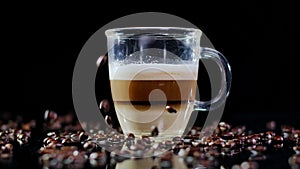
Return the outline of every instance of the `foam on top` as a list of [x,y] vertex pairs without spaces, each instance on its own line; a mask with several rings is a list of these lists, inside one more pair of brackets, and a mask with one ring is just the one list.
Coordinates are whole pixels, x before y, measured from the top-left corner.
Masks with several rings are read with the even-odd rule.
[[110,79],[113,80],[197,80],[198,70],[198,65],[196,64],[135,64],[121,65],[123,66],[111,64],[109,66],[110,75]]

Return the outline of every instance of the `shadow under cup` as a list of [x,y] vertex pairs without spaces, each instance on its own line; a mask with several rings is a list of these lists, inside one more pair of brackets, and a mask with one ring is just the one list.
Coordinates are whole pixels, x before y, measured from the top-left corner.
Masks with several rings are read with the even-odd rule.
[[106,31],[108,42],[109,71],[111,88],[112,95],[118,119],[124,134],[132,133],[137,136],[145,135],[150,136],[154,136],[158,139],[170,138],[176,136],[182,136],[188,123],[194,108],[194,102],[197,90],[198,64],[200,52],[200,43],[201,31],[196,29],[174,28],[161,28],[123,28],[111,29]]

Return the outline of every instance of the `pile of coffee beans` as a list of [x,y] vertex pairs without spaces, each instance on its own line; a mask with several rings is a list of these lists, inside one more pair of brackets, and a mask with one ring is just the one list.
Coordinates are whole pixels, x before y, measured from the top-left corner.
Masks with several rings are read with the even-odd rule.
[[125,135],[107,124],[107,128],[101,129],[96,125],[88,131],[83,130],[84,127],[78,126],[79,122],[73,123],[69,114],[62,116],[55,112],[46,111],[43,124],[43,132],[38,140],[31,140],[31,130],[34,125],[34,121],[23,123],[12,121],[5,123],[1,122],[0,139],[0,164],[1,168],[16,168],[15,165],[2,165],[10,159],[10,163],[18,163],[18,158],[13,159],[23,150],[19,148],[26,147],[35,151],[28,156],[36,156],[37,166],[41,168],[57,169],[66,168],[102,168],[113,169],[119,164],[123,163],[127,160],[138,160],[150,158],[157,162],[154,166],[150,166],[154,169],[165,168],[176,168],[177,163],[174,160],[180,161],[186,168],[209,169],[261,169],[276,168],[280,169],[289,168],[295,169],[300,167],[300,130],[292,126],[287,125],[283,125],[277,130],[274,129],[275,122],[267,123],[267,128],[259,132],[248,130],[246,126],[232,126],[225,122],[220,122],[217,126],[213,133],[207,133],[198,126],[191,128],[187,134],[183,136],[161,141],[156,140],[157,132],[154,127],[153,135],[137,137],[132,133]]
[[26,130],[10,128],[2,130],[4,128],[8,128],[6,127],[8,126],[4,125],[0,127],[2,128],[0,131],[0,159],[9,159],[12,157],[13,153],[14,146],[21,146],[28,143],[30,139],[31,135],[30,131],[26,131]]

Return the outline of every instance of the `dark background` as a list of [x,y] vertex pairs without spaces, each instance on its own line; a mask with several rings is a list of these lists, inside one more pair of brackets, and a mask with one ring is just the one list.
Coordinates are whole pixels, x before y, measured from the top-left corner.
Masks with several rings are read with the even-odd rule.
[[[1,43],[2,48],[0,74],[0,112],[22,113],[32,117],[40,115],[47,109],[51,109],[61,113],[73,110],[72,95],[72,75],[75,62],[80,50],[91,35],[104,25],[122,16],[139,12],[164,12],[184,18],[199,27],[213,43],[214,47],[225,55],[231,64],[233,77],[231,92],[226,104],[223,119],[233,123],[238,123],[250,125],[255,124],[262,124],[270,120],[275,120],[281,123],[297,124],[300,119],[299,96],[299,70],[298,57],[300,29],[299,25],[300,15],[299,6],[293,1],[288,1],[265,3],[259,1],[223,2],[213,2],[201,2],[200,6],[190,3],[186,3],[162,5],[152,2],[137,8],[125,3],[113,2],[109,5],[99,4],[90,4],[86,5],[78,4],[74,7],[70,4],[65,6],[58,4],[33,5],[25,6],[19,3],[18,8],[14,5],[2,6],[10,10],[3,11],[1,16],[2,20]],[[105,41],[98,45],[106,45]]]

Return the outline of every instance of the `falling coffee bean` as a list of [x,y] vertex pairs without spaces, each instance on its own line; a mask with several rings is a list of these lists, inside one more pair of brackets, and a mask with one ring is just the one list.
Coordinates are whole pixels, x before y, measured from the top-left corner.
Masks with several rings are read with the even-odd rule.
[[152,126],[151,129],[152,129],[151,134],[152,137],[158,136],[159,132],[157,127],[156,126]]
[[174,108],[170,106],[166,106],[166,110],[170,113],[177,113],[177,110]]
[[266,127],[267,129],[272,131],[276,130],[276,122],[274,121],[270,121],[266,123]]
[[220,122],[218,125],[218,127],[222,133],[225,133],[229,131],[231,127],[230,126],[230,125],[224,122]]
[[104,66],[108,59],[107,58],[107,54],[101,56],[97,59],[96,64],[96,66],[100,68]]
[[106,99],[105,99],[101,101],[99,107],[102,113],[106,113],[105,114],[109,113],[110,109],[110,104],[108,100]]
[[112,122],[113,124],[111,116],[107,115],[105,117],[105,121],[111,128],[112,126]]

